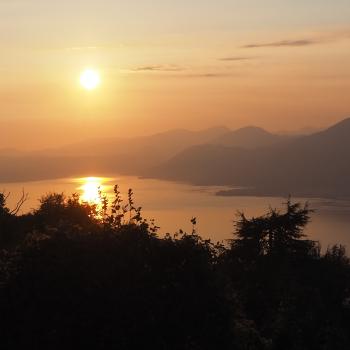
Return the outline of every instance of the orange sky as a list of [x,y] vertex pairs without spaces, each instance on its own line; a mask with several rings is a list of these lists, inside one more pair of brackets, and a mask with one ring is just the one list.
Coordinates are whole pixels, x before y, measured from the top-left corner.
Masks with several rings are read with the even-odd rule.
[[[350,116],[350,53],[350,2],[341,0],[333,1],[319,0],[316,8],[314,1],[288,1],[266,0],[263,5],[259,0],[241,1],[180,1],[158,0],[152,2],[95,0],[62,1],[56,4],[42,0],[1,0],[0,5],[0,125],[3,135],[0,139],[0,147],[27,148],[41,148],[92,137],[141,135],[179,127],[199,129],[216,125],[226,125],[232,128],[254,124],[274,131],[299,129],[308,126],[323,127]],[[79,86],[79,74],[87,67],[95,68],[101,73],[102,83],[98,89],[88,92]]]

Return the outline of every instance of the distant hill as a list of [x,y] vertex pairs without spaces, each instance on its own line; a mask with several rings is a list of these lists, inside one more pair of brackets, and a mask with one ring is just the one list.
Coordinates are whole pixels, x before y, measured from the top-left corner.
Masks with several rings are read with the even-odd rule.
[[241,189],[220,193],[224,195],[277,195],[350,197],[350,118],[329,128],[311,135],[294,137],[275,135],[257,127],[248,127],[233,131],[221,126],[201,131],[174,130],[149,136],[129,139],[121,138],[90,140],[60,148],[24,154],[10,151],[0,152],[0,181],[22,181],[48,179],[69,176],[79,176],[83,173],[102,175],[122,174],[142,176],[186,182],[204,185],[226,185]]
[[245,149],[220,145],[198,145],[187,149],[161,165],[153,169],[151,176],[180,181],[187,181],[195,184],[216,185],[229,185],[247,188],[243,191],[232,191],[226,194],[244,194],[285,195],[289,194],[315,196],[350,196],[350,119],[347,119],[323,131],[309,136],[289,139],[269,146],[253,149]]
[[49,149],[28,153],[16,153],[5,150],[0,155],[0,181],[19,181],[47,179],[78,175],[82,173],[99,174],[106,174],[117,173],[139,175],[153,166],[169,159],[178,153],[194,145],[207,143],[229,132],[229,128],[221,127],[216,127],[200,131],[191,131],[183,129],[178,129],[143,137],[127,138],[122,137],[94,139],[81,142],[54,149]]
[[233,131],[231,131],[220,136],[211,142],[213,144],[250,149],[268,146],[289,138],[286,136],[276,135],[268,132],[261,128],[255,127],[249,126],[251,127],[246,127]]
[[294,130],[287,130],[289,131],[283,130],[278,132],[279,135],[288,136],[305,136],[309,135],[314,134],[324,129],[322,128],[317,128],[309,126],[310,127],[304,127],[300,129]]
[[61,148],[45,150],[49,154],[69,155],[90,156],[105,155],[128,154],[140,152],[156,153],[157,155],[161,155],[165,154],[171,156],[186,148],[196,144],[206,143],[227,133],[231,130],[225,127],[213,127],[213,128],[197,131],[193,131],[182,129],[176,129],[147,136],[128,138],[122,137],[93,139],[71,144]]
[[24,154],[24,152],[13,148],[1,148],[0,151],[0,157],[4,156],[7,157],[20,156]]

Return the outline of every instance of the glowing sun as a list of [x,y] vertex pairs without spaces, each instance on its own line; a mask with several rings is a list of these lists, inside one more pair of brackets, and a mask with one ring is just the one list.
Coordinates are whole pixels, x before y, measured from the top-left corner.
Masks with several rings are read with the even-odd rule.
[[91,69],[87,69],[81,73],[80,78],[80,83],[83,88],[87,90],[92,90],[96,88],[100,85],[101,81],[100,74],[96,71]]

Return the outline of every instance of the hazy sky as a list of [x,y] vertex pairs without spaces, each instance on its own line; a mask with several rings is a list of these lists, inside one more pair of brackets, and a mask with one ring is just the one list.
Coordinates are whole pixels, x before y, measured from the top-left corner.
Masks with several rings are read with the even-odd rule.
[[[272,130],[291,130],[308,126],[323,127],[350,115],[350,0],[215,0],[177,0],[129,1],[107,0],[0,0],[0,126],[1,130],[0,147],[33,148],[71,142],[75,139],[118,135],[131,136],[150,133],[175,127],[198,129],[216,125],[226,125],[232,128],[254,124]],[[79,84],[79,75],[88,66],[101,72],[102,84],[97,90],[86,92]]]

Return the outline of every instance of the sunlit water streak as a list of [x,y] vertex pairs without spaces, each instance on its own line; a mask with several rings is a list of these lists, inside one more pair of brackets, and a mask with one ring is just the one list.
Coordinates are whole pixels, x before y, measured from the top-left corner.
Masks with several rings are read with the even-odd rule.
[[[63,179],[33,182],[0,184],[0,190],[5,190],[12,193],[9,199],[9,205],[13,206],[20,195],[22,188],[29,194],[29,199],[22,208],[25,212],[38,207],[38,200],[42,195],[52,192],[63,192],[67,195],[74,193],[79,193],[83,199],[90,203],[99,205],[96,200],[99,187],[109,200],[113,200],[113,188],[115,184],[119,185],[124,199],[126,202],[128,189],[132,188],[135,194],[135,206],[143,206],[143,217],[148,218],[155,218],[157,226],[161,226],[161,233],[169,232],[173,233],[179,229],[191,231],[190,219],[195,215],[198,219],[198,231],[203,237],[212,239],[216,241],[232,238],[233,222],[237,210],[244,211],[248,216],[264,214],[269,206],[280,208],[286,198],[262,197],[219,197],[214,195],[216,191],[224,188],[210,187],[200,187],[164,181],[148,179],[143,179],[127,176],[114,177],[84,177],[72,179]],[[312,215],[312,221],[307,230],[311,239],[320,240],[324,248],[329,244],[341,243],[348,246],[350,251],[350,201],[331,201],[323,199],[310,199],[310,206],[317,211]],[[304,198],[295,198],[295,200],[302,201],[308,200]]]
[[90,204],[97,204],[95,205],[101,204],[101,196],[100,194],[103,190],[102,183],[100,179],[98,178],[91,177],[84,179],[84,184],[80,187],[78,188],[80,189],[82,193],[80,199],[84,202],[86,202]]

